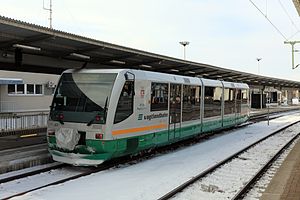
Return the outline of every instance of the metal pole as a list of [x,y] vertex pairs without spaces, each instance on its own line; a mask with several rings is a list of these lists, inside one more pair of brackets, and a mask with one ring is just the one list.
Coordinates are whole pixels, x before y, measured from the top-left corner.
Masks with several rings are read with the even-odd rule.
[[270,112],[269,114],[270,102],[270,89],[268,89],[267,97],[267,101],[268,105],[267,104],[268,116],[268,127],[269,125],[269,118],[270,120],[269,116]]
[[269,118],[270,120],[269,115],[270,115],[269,110],[270,105],[268,103],[268,127],[269,125]]
[[182,46],[183,44],[184,52],[184,60],[186,60],[186,46],[190,44],[189,43],[188,41],[181,41],[183,42],[179,42]]
[[44,2],[44,0],[43,1],[43,8],[44,10],[48,10],[50,14],[49,20],[50,22],[50,29],[52,29],[53,28],[52,23],[52,0],[50,0],[50,7],[49,8],[45,7]]
[[50,28],[52,29],[53,28],[52,25],[52,0],[50,0],[50,20],[49,18],[50,22]]
[[292,47],[292,69],[296,68],[295,67],[294,62],[294,47],[295,43],[291,43]]
[[294,45],[298,43],[300,43],[300,41],[284,41],[284,44],[290,44],[292,47],[292,69],[294,69],[298,67],[300,65],[296,65],[295,67],[294,60],[294,51],[295,53]]
[[256,59],[258,62],[258,76],[260,73],[260,60],[261,62],[262,58],[256,58]]

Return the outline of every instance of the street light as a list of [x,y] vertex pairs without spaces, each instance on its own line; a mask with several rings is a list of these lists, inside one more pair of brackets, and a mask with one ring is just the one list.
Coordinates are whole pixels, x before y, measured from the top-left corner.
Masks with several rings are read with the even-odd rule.
[[263,58],[256,58],[256,59],[258,62],[258,76],[260,73],[260,66],[259,61],[263,60],[261,59]]
[[182,45],[183,45],[184,51],[184,60],[186,60],[186,46],[189,45],[190,42],[186,41],[180,41],[182,42],[178,42]]
[[291,44],[292,48],[292,69],[294,69],[298,67],[299,65],[299,64],[295,66],[294,63],[294,52],[298,52],[298,50],[295,50],[294,47],[295,44],[300,43],[300,41],[284,41],[284,44]]

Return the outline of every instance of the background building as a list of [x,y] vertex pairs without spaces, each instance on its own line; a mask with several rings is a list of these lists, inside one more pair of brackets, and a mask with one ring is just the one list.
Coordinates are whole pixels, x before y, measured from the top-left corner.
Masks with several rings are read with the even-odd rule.
[[41,111],[48,110],[51,103],[53,93],[59,77],[58,75],[43,74],[37,73],[16,72],[8,71],[0,71],[0,79],[5,80],[0,83],[0,112],[8,112],[37,111]]

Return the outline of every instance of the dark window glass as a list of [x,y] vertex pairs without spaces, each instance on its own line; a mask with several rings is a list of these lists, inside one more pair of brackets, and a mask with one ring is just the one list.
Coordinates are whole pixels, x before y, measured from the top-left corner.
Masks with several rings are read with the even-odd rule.
[[221,104],[222,88],[220,87],[210,87],[206,86],[205,88],[204,107],[204,118],[212,117],[217,116],[221,116]]
[[236,111],[237,113],[241,113],[241,108],[242,100],[242,96],[241,89],[237,89],[236,92]]
[[55,94],[51,108],[56,111],[84,112],[100,111],[104,111],[108,106],[108,100],[117,74],[108,74],[76,73],[72,74],[68,73],[62,75]]
[[26,93],[29,94],[34,94],[34,85],[32,84],[27,84],[27,89]]
[[126,81],[121,92],[117,107],[116,113],[115,116],[114,123],[118,123],[124,120],[130,116],[133,112],[133,107],[134,89],[134,82],[132,81]]
[[13,84],[9,84],[8,87],[8,94],[15,94],[15,85]]
[[181,95],[182,85],[178,84],[171,84],[170,87],[170,112],[169,110],[170,116],[170,123],[172,124],[181,122],[181,103],[182,99]]
[[151,106],[150,110],[153,111],[169,110],[168,109],[168,84],[166,83],[152,83],[151,86]]
[[249,91],[247,89],[243,89],[242,92],[242,109],[241,113],[243,114],[247,114],[248,112],[249,106],[248,102],[249,96]]
[[17,92],[15,93],[20,94],[24,94],[24,84],[18,84],[17,87]]
[[183,104],[182,117],[182,121],[188,121],[193,120],[200,119],[200,94],[201,94],[199,86],[195,86],[185,85],[183,87]]
[[35,94],[42,94],[42,85],[35,85]]
[[225,88],[224,91],[224,112],[225,116],[227,114],[234,114],[235,112],[235,89],[231,88]]

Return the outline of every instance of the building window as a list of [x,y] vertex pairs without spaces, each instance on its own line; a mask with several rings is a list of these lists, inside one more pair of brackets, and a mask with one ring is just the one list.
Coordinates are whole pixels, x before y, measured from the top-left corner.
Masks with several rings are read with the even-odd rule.
[[13,95],[42,95],[43,93],[43,85],[41,84],[9,84],[8,87],[8,94]]
[[27,84],[27,91],[26,89],[27,94],[34,94],[34,84]]
[[36,84],[35,87],[35,94],[42,94],[42,85],[40,84]]
[[151,86],[151,106],[150,110],[153,111],[157,111],[168,110],[168,84],[166,83],[152,83]]
[[16,90],[17,88],[16,93],[17,94],[24,94],[25,92],[24,87],[25,89],[24,84],[17,84]]
[[13,84],[9,84],[8,87],[8,94],[15,94],[15,86],[17,86]]

